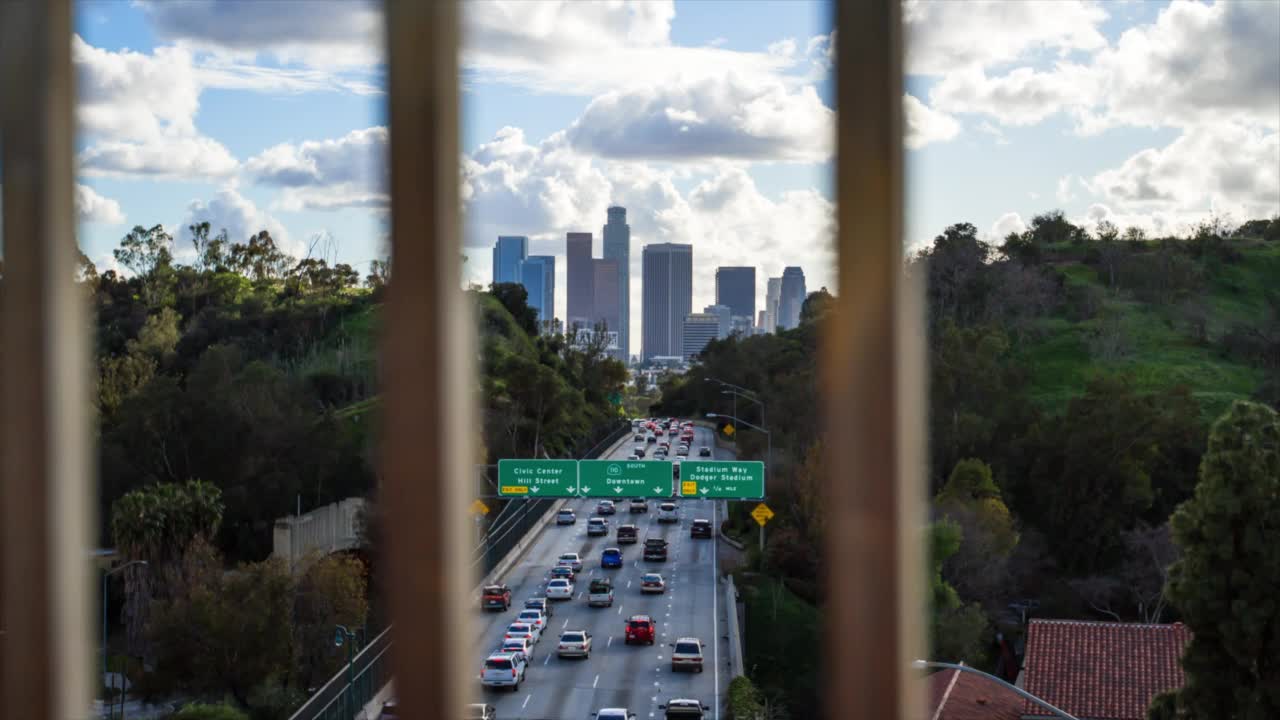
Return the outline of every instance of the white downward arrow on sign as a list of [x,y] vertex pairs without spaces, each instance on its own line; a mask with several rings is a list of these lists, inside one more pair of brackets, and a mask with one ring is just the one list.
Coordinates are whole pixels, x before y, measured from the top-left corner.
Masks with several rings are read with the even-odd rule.
[[706,494],[710,491],[708,489],[704,488],[699,491],[704,495]]
[[655,486],[653,489],[655,493],[661,493],[663,489],[659,486]]
[[581,493],[585,495],[590,493],[590,488],[584,486],[580,488]]
[[620,493],[624,490],[621,488],[615,488],[615,493],[621,494]]
[[530,488],[530,492],[535,493],[535,494],[539,492],[540,488],[535,486]]

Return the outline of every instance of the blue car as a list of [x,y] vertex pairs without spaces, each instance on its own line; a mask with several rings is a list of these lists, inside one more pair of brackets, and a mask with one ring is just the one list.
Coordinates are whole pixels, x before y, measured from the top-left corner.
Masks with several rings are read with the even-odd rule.
[[621,551],[617,548],[607,548],[602,552],[601,565],[602,568],[621,568],[623,564]]

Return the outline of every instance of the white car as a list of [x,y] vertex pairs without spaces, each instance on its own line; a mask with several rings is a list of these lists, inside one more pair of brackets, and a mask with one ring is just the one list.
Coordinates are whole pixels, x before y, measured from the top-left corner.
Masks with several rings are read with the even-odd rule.
[[504,639],[500,648],[496,652],[500,654],[513,653],[522,653],[528,661],[534,660],[534,648],[532,639],[528,637],[520,637],[518,638],[510,638]]
[[583,567],[583,563],[579,554],[575,552],[567,552],[560,555],[558,559],[559,564],[563,564],[567,563],[575,572],[581,571]]
[[527,659],[520,653],[494,653],[486,659],[479,678],[484,687],[511,687],[513,691],[518,691],[519,685],[524,678],[527,667]]
[[665,582],[662,576],[657,573],[645,573],[641,578],[641,585],[640,589],[642,594],[656,593],[661,594],[665,594]]
[[671,502],[664,502],[659,505],[657,516],[658,523],[669,522],[678,522],[678,514],[676,504]]
[[703,655],[702,642],[697,638],[686,637],[678,639],[674,645],[671,655],[671,666],[673,671],[682,670],[689,670],[699,672],[703,672]]
[[605,708],[593,713],[594,720],[635,720],[637,716],[634,712],[631,712],[624,708]]
[[549,599],[556,599],[567,600],[572,599],[574,592],[574,586],[572,582],[562,578],[557,578],[550,581],[546,587],[545,596]]
[[546,623],[546,619],[544,615],[540,610],[534,609],[525,609],[518,614],[517,621],[533,625],[535,625],[540,635],[545,629]]
[[558,657],[578,657],[589,658],[592,645],[592,635],[584,630],[566,630],[561,632],[557,651]]
[[556,525],[567,525],[576,524],[576,513],[571,509],[565,508],[558,511],[556,519]]
[[542,631],[531,623],[523,622],[513,622],[505,631],[504,639],[524,637],[529,637],[531,641],[536,643],[540,637]]

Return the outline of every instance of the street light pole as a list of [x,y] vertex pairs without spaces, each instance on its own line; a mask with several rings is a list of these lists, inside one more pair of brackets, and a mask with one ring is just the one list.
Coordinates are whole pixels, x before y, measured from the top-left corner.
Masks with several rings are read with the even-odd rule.
[[952,669],[978,675],[996,683],[1008,689],[1018,695],[1048,710],[1064,720],[1079,720],[1076,717],[1038,697],[1029,693],[1024,690],[997,677],[981,671],[962,663],[958,664],[922,660],[918,659],[912,662],[912,666],[917,669],[935,668],[942,669]]
[[[735,416],[730,418],[736,423],[758,431],[765,434],[767,443],[766,468],[771,467],[771,431],[766,429],[741,420]],[[764,550],[764,526],[760,524],[760,531],[759,540],[762,554]],[[715,413],[706,413],[707,418],[720,418],[725,416]]]
[[135,560],[103,573],[102,578],[102,646],[101,653],[103,682],[105,686],[108,664],[107,656],[108,650],[108,585],[107,581],[110,576],[120,572],[134,565],[149,566],[148,562],[144,560]]

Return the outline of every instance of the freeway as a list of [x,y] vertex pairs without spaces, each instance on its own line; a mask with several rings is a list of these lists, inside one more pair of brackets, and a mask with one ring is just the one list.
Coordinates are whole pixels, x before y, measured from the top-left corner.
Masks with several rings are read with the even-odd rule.
[[[638,720],[663,717],[658,704],[672,698],[694,698],[712,707],[708,717],[719,718],[719,698],[729,682],[723,671],[728,649],[720,626],[722,595],[717,583],[716,540],[691,539],[689,528],[693,518],[707,518],[717,527],[722,511],[714,500],[677,500],[679,523],[656,523],[657,500],[650,499],[648,514],[629,514],[627,501],[618,501],[618,514],[610,517],[608,537],[587,537],[587,519],[593,516],[597,499],[570,499],[564,506],[577,511],[577,524],[557,527],[553,521],[502,581],[513,589],[513,606],[508,612],[476,612],[472,677],[477,677],[486,655],[499,646],[507,625],[512,622],[527,598],[540,596],[560,553],[577,551],[585,563],[575,582],[575,598],[555,602],[547,633],[536,646],[525,680],[517,691],[484,688],[475,680],[474,701],[493,704],[502,720],[588,720],[592,713],[606,707],[623,707],[635,713]],[[687,635],[703,640],[705,669],[702,673],[672,673],[669,643]],[[594,645],[589,659],[559,659],[555,652],[559,633],[566,628],[590,631]],[[624,621],[633,614],[648,614],[656,621],[658,637],[654,645],[626,645],[623,640]],[[613,607],[589,608],[584,595],[591,578],[606,573],[614,579],[615,597]],[[644,537],[665,537],[670,544],[666,563],[641,561]],[[731,452],[716,449],[711,429],[696,427],[690,455],[695,460],[700,446],[712,447],[716,459],[734,459]],[[660,572],[668,583],[664,595],[640,595],[639,578],[645,572]],[[621,547],[625,561],[621,569],[600,569],[600,555],[605,547]],[[616,526],[629,522],[638,525],[640,543],[620,546],[615,539]],[[630,436],[603,458],[625,460],[634,445]]]

